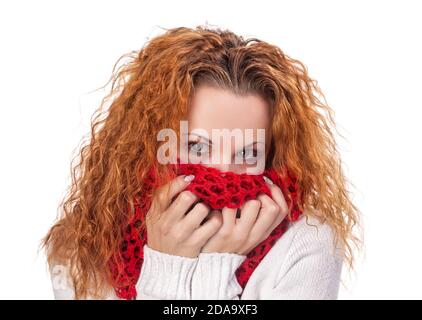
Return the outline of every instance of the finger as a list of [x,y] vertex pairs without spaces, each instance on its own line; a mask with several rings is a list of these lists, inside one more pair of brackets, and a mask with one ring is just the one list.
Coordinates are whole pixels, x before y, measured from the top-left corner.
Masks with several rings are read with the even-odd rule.
[[195,243],[199,243],[202,245],[206,243],[222,226],[223,222],[222,212],[218,210],[212,210],[208,216],[206,222],[199,227],[192,233],[191,240]]
[[276,185],[268,178],[264,176],[264,180],[265,180],[271,192],[272,199],[276,202],[279,207],[280,207],[281,211],[287,215],[288,211],[288,206],[283,194],[280,188]]
[[279,213],[274,221],[267,231],[267,234],[271,233],[286,217],[288,213],[288,206],[284,196],[281,190],[278,186],[274,184],[268,179],[270,183],[269,182],[268,186],[271,190],[272,198],[280,208]]
[[255,200],[250,200],[245,202],[241,209],[241,214],[240,218],[236,220],[236,227],[242,228],[244,232],[249,232],[254,224],[258,216],[259,212],[261,208],[261,201],[258,199],[253,199]]
[[211,210],[209,206],[202,202],[200,202],[195,205],[192,210],[189,211],[186,216],[182,219],[182,223],[185,224],[187,229],[192,231],[198,228],[203,220],[207,217]]
[[278,206],[271,198],[264,194],[260,194],[257,198],[263,203],[263,205],[259,213],[259,215],[253,227],[252,226],[251,234],[253,234],[257,237],[260,237],[265,234],[269,229],[275,222],[280,213],[279,214],[280,209]]
[[[257,235],[259,239],[257,242],[258,243],[259,243],[265,240],[271,234],[274,229],[278,227],[285,218],[286,217],[280,214],[279,214],[272,224],[264,231],[262,231],[262,229],[257,232]],[[250,232],[252,233],[255,231],[253,230]],[[259,236],[260,234],[260,238]]]
[[182,191],[170,205],[166,211],[166,218],[169,223],[174,223],[180,221],[193,205],[200,198],[193,193],[189,191],[185,190],[186,191]]
[[283,215],[281,212],[276,218],[269,228],[268,228],[266,233],[269,235],[274,229],[280,225],[282,221],[286,218],[287,215]]
[[224,207],[221,212],[222,212],[223,224],[223,228],[230,230],[232,230],[235,225],[236,220],[237,208],[230,208]]
[[194,179],[193,175],[184,176],[186,175],[182,175],[175,178],[163,186],[157,189],[157,193],[159,201],[161,206],[166,209],[170,204],[173,198],[178,194],[185,189],[188,184]]

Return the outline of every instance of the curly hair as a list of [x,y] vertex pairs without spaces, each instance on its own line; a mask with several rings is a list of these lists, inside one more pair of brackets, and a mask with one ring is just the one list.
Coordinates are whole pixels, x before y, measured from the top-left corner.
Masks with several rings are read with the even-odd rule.
[[[194,28],[183,27],[168,29],[164,33],[151,39],[138,51],[133,51],[120,57],[113,68],[112,74],[106,85],[111,83],[111,89],[105,97],[91,119],[90,139],[83,144],[71,164],[71,184],[59,206],[61,210],[54,224],[42,240],[41,245],[46,251],[48,264],[65,263],[69,266],[76,299],[102,296],[103,289],[110,289],[114,283],[107,264],[118,249],[122,239],[122,230],[134,213],[134,196],[142,193],[143,182],[151,166],[155,161],[159,144],[156,138],[159,131],[164,128],[170,128],[178,132],[180,119],[187,113],[190,102],[197,86],[203,83],[226,89],[238,94],[255,93],[266,99],[272,107],[272,143],[266,166],[279,169],[286,165],[297,178],[301,191],[301,208],[306,216],[313,215],[323,222],[329,223],[335,232],[335,242],[343,246],[348,265],[353,268],[354,254],[353,245],[359,248],[362,242],[354,233],[355,227],[360,226],[359,211],[351,201],[334,135],[335,124],[332,110],[328,105],[316,81],[310,78],[305,64],[291,58],[276,46],[255,38],[246,39],[228,30],[198,26]],[[171,177],[164,165],[155,168],[165,182]]]

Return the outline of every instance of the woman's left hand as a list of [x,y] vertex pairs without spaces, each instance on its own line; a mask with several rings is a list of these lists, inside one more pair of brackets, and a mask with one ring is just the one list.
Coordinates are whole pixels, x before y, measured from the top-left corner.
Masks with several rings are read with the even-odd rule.
[[223,208],[221,212],[222,218],[222,224],[220,228],[207,242],[202,248],[200,252],[207,253],[218,252],[222,253],[225,252],[246,255],[261,242],[267,238],[270,234],[284,219],[288,213],[288,209],[287,204],[280,188],[266,178],[267,184],[271,191],[272,198],[264,194],[260,194],[256,200],[249,200],[240,208],[241,212],[240,218],[236,218],[237,209],[227,208]]

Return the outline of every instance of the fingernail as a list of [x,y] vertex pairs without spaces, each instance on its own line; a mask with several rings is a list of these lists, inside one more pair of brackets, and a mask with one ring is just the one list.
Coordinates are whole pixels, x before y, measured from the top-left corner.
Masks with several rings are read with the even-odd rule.
[[269,184],[272,185],[273,184],[272,180],[265,176],[263,176],[264,180]]
[[184,181],[189,182],[190,182],[196,177],[193,175],[188,175],[184,177]]

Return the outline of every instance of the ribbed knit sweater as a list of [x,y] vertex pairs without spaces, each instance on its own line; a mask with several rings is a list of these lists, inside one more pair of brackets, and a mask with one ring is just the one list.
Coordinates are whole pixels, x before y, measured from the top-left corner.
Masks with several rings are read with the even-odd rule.
[[[334,245],[334,232],[327,223],[321,224],[316,218],[303,216],[298,220],[290,223],[289,228],[264,257],[252,274],[243,291],[237,280],[235,274],[236,270],[242,263],[247,256],[231,253],[200,253],[197,258],[191,258],[171,255],[154,250],[146,245],[144,247],[144,260],[140,276],[136,285],[138,294],[136,299],[180,299],[195,300],[204,299],[233,300],[237,299],[246,300],[277,299],[283,300],[292,299],[337,299],[344,256],[342,248]],[[55,299],[74,299],[73,287],[67,272],[67,266],[55,266],[50,269]],[[120,299],[111,290],[105,299]]]

